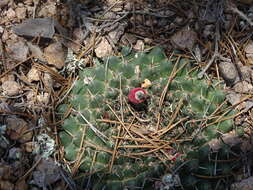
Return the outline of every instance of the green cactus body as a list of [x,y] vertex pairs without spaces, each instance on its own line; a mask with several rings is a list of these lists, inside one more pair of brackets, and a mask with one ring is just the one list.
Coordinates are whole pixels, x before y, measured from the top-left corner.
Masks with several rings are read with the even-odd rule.
[[[170,163],[170,159],[166,157],[164,152],[158,150],[148,154],[141,155],[141,153],[152,149],[141,148],[137,149],[123,148],[127,145],[136,145],[137,142],[125,139],[134,137],[141,138],[140,136],[132,131],[128,132],[121,123],[132,123],[137,126],[141,126],[139,130],[145,131],[144,135],[155,142],[154,136],[167,142],[171,141],[170,145],[174,151],[181,152],[186,154],[191,150],[201,146],[211,139],[219,137],[223,133],[228,132],[233,126],[231,119],[215,123],[211,126],[202,129],[202,127],[217,120],[217,118],[224,112],[217,109],[224,100],[225,97],[221,90],[209,86],[206,81],[197,79],[197,72],[190,72],[191,66],[191,60],[184,58],[173,58],[169,61],[163,52],[160,48],[154,48],[150,52],[132,53],[118,57],[110,57],[105,59],[103,63],[97,63],[95,67],[85,69],[80,71],[79,78],[71,92],[68,104],[70,104],[74,110],[71,114],[65,121],[63,125],[63,130],[60,134],[61,142],[65,149],[65,158],[71,161],[76,161],[78,155],[83,149],[83,153],[79,170],[82,173],[92,173],[89,182],[93,189],[123,189],[125,186],[131,189],[144,186],[150,177],[160,177],[166,170],[165,164]],[[150,80],[153,84],[146,89],[149,95],[147,109],[144,111],[134,111],[127,102],[127,96],[130,90],[141,86],[141,83],[146,79]],[[180,121],[180,119],[185,118],[181,123],[162,135],[158,136],[156,126],[159,123],[158,130],[165,129],[169,124],[180,100],[183,104],[173,123]],[[161,95],[168,81],[177,60],[177,69],[181,68],[176,75],[168,87],[162,106],[159,109],[159,103]],[[115,137],[119,136],[123,136],[125,140],[120,140],[110,173],[109,170],[116,141]],[[117,121],[117,124],[103,122],[100,120],[106,118],[112,121]],[[183,140],[177,143],[172,141],[178,138],[183,139],[191,139],[191,141]],[[59,109],[63,112],[66,105],[62,105]],[[169,148],[163,150],[170,154]],[[151,142],[140,143],[139,141],[138,145],[146,144]],[[160,117],[159,122],[157,117],[160,113]],[[225,109],[224,105],[221,109]]]

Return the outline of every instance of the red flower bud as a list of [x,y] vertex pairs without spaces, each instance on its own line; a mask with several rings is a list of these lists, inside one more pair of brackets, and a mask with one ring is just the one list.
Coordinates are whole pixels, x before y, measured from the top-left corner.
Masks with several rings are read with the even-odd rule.
[[140,104],[144,102],[147,98],[147,91],[141,88],[135,88],[131,90],[130,91],[128,95],[128,98],[129,102],[133,103],[134,104]]

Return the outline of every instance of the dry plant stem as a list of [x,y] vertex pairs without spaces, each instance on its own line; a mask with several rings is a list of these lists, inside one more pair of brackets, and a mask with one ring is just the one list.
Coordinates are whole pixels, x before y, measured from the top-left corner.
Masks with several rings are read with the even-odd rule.
[[83,147],[84,143],[84,138],[86,131],[84,127],[83,130],[83,131],[80,145],[77,157],[77,160],[74,165],[72,169],[72,176],[76,176],[74,175],[78,172],[78,168],[79,168],[81,164],[81,160],[85,150],[85,148],[83,148],[84,146]]
[[157,135],[157,137],[161,137],[163,135],[173,128],[175,125],[172,125],[172,124],[175,120],[179,112],[183,105],[183,100],[184,100],[182,97],[177,105],[176,111],[174,113],[171,119],[170,120],[170,121],[166,128],[163,129],[159,131],[157,131],[157,133],[161,132],[161,134]]
[[[119,144],[121,140],[118,138],[117,138],[115,143],[113,152],[111,160],[109,167],[109,173],[113,172],[112,171],[113,164],[117,153],[117,150],[119,146]],[[122,126],[120,125],[118,132],[117,137],[119,137],[121,132]]]
[[18,112],[14,112],[2,110],[0,110],[0,114],[13,115],[18,115],[29,118],[30,119],[35,120],[35,117],[25,113]]
[[36,68],[40,71],[47,72],[52,76],[55,80],[63,85],[64,85],[68,82],[67,79],[66,79],[58,73],[49,67],[45,65],[34,62],[33,65]]
[[242,114],[243,113],[245,113],[245,110],[242,110],[242,111],[238,113],[231,116],[226,117],[222,118],[223,116],[227,114],[227,112],[226,112],[215,121],[206,125],[205,127],[207,127],[215,124],[226,120],[232,119]]
[[[104,119],[97,119],[97,121],[108,123],[117,124],[121,124],[121,122],[112,120]],[[124,125],[129,125],[140,128],[142,127],[144,127],[136,124],[134,124],[123,122]]]
[[[132,130],[135,134],[143,138],[144,139],[148,142],[155,146],[158,146],[153,140],[149,138],[135,130]],[[157,150],[156,148],[154,152],[158,150],[166,156],[168,160],[170,160],[173,158],[167,154],[163,149],[162,150],[160,146]],[[170,144],[168,143],[166,144],[165,145],[167,146]],[[164,147],[164,144],[163,146],[161,147]]]
[[[158,147],[152,150],[151,150],[144,152],[134,153],[130,153],[129,156],[141,156],[152,153],[158,151],[158,150],[163,151],[163,147],[164,149],[167,145],[169,149],[170,148],[173,149],[170,145],[169,147],[170,142],[168,142],[168,143]],[[171,160],[172,157],[171,156],[166,158],[170,159],[168,160]]]
[[113,113],[120,123],[124,128],[125,130],[131,138],[134,138],[129,129],[130,128],[125,127],[127,126],[125,125],[124,124],[115,112],[109,104],[106,105],[109,107],[109,108]]
[[70,87],[60,100],[57,102],[57,105],[61,104],[65,99],[66,97],[67,99],[67,97],[73,88],[75,86],[76,82],[79,78],[77,76],[76,80],[75,78]]
[[42,159],[42,157],[39,157],[39,158],[33,166],[19,179],[16,183],[17,184],[23,180],[25,180],[31,172],[35,169]]
[[[179,56],[176,62],[170,75],[168,78],[168,80],[166,86],[164,88],[159,101],[159,108],[161,108],[163,103],[168,90],[168,88],[173,79],[176,75],[176,73],[184,67],[182,67],[177,71],[176,72],[176,68],[179,62],[180,58],[180,56]],[[185,66],[185,65],[186,64],[182,65]]]
[[21,62],[19,62],[16,64],[11,68],[0,75],[0,79],[10,72],[18,66],[22,64],[23,63],[24,63],[33,57],[31,56],[29,57],[25,60]]
[[90,50],[94,49],[96,44],[100,38],[100,35],[96,36],[97,35],[93,35],[91,39],[91,41],[87,47],[83,50],[77,58],[77,59],[81,59],[85,54],[89,53]]
[[126,101],[124,98],[124,100],[129,110],[134,117],[141,122],[149,122],[152,120],[150,119],[145,119],[147,120],[142,119],[136,115],[129,105]]
[[60,175],[63,179],[66,184],[65,188],[64,189],[66,190],[68,188],[71,190],[75,190],[77,189],[76,186],[75,182],[73,180],[66,172],[66,171],[61,168],[59,169]]
[[179,124],[183,122],[189,118],[190,117],[186,117],[181,119],[180,120],[172,125],[169,126],[159,131],[162,133],[154,137],[160,138],[158,137],[160,137],[172,129]]
[[219,52],[218,52],[219,50],[218,45],[220,38],[219,23],[217,20],[216,24],[215,39],[215,49],[214,53],[212,57],[202,71],[198,74],[198,78],[200,79],[204,78],[203,77],[206,72],[217,58],[218,56],[219,58]]
[[[113,154],[113,151],[108,149],[102,148],[101,147],[94,144],[88,141],[84,141],[84,144],[87,146],[89,146],[97,150],[97,151],[101,151],[111,154]],[[137,157],[131,156],[130,156],[126,154],[119,153],[120,156],[131,158],[135,159],[139,159]]]
[[[147,148],[151,149],[160,148],[158,146],[154,146],[149,144],[145,144],[143,145],[126,145],[118,146],[118,148],[122,148],[135,149],[146,149]],[[171,147],[169,146],[167,147],[163,147],[166,149],[171,149]]]
[[[94,154],[92,161],[91,167],[90,168],[90,172],[89,173],[93,172],[92,171],[92,169],[94,165],[96,158],[97,154],[97,150]],[[93,175],[89,175],[88,181],[86,187],[87,190],[88,188],[90,183],[91,177]]]
[[[108,106],[111,110],[115,116],[121,123],[121,124],[128,133],[130,136],[130,137],[134,138],[133,137],[129,130],[120,119],[111,107],[109,104]],[[138,131],[132,129],[131,131],[138,135],[139,136],[146,140],[153,145],[156,146],[157,144],[152,141],[152,140],[147,137],[146,137],[138,132]],[[165,151],[161,150],[160,151],[170,160],[171,158]],[[155,153],[158,158],[160,158],[160,156],[156,153]],[[165,163],[164,164],[167,166]]]
[[225,175],[213,176],[206,176],[193,173],[191,174],[199,178],[208,179],[218,179],[230,177],[232,174]]
[[231,3],[229,6],[230,10],[235,13],[237,14],[243,19],[248,22],[250,26],[253,26],[253,23],[249,17],[239,10],[236,6],[237,5],[235,5]]

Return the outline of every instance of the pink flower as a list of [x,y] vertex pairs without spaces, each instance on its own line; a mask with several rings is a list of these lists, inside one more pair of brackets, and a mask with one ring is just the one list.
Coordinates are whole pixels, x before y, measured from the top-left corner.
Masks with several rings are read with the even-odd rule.
[[147,98],[147,91],[141,88],[135,88],[131,90],[130,91],[128,95],[128,98],[129,102],[133,103],[134,104],[140,104],[144,102]]

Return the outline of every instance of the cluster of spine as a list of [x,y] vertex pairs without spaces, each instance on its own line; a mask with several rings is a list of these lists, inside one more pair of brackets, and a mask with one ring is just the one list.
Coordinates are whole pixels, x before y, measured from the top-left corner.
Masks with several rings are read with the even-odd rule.
[[[210,140],[216,138],[232,129],[233,123],[231,119],[225,120],[219,119],[225,117],[232,113],[226,110],[226,105],[222,105],[225,97],[221,90],[210,85],[204,80],[197,80],[197,72],[192,67],[192,60],[175,56],[168,59],[160,48],[154,48],[148,52],[135,53],[123,52],[121,56],[114,56],[106,58],[103,62],[97,62],[94,67],[88,68],[80,71],[79,77],[72,90],[67,103],[60,106],[59,112],[63,114],[69,104],[73,108],[69,117],[65,119],[60,136],[61,142],[64,147],[66,160],[75,161],[81,157],[79,169],[80,173],[90,174],[89,183],[93,189],[118,189],[140,187],[148,183],[150,178],[162,176],[166,171],[166,166],[172,161],[167,155],[178,153],[188,156],[191,151],[197,149]],[[146,108],[140,111],[134,110],[129,103],[127,98],[130,91],[135,88],[139,88],[146,79],[152,83],[146,89],[148,96]],[[129,145],[137,145],[136,141],[128,140],[132,138],[143,139],[138,145],[149,144],[151,140],[155,142],[157,146],[162,146],[165,142],[169,142],[169,148],[159,149],[143,156],[135,156],[151,150],[146,148],[133,149],[123,148]],[[135,126],[141,135],[129,132],[126,128],[130,127]],[[123,136],[121,140],[116,140],[119,135]],[[115,155],[115,146],[117,146],[117,152]]]

